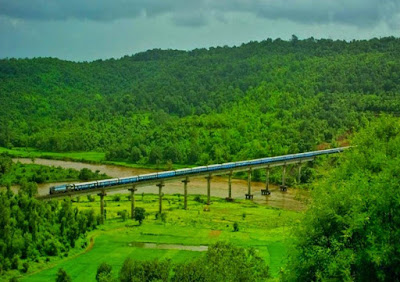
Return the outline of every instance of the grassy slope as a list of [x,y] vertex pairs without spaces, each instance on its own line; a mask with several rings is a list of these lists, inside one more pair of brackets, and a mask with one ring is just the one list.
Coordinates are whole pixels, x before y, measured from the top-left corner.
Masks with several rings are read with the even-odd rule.
[[[154,195],[144,195],[144,198],[137,196],[137,206],[144,207],[149,214],[142,227],[129,220],[122,222],[117,216],[117,212],[121,210],[130,210],[130,203],[124,195],[120,201],[111,201],[112,197],[108,197],[107,208],[108,222],[88,236],[94,238],[94,244],[91,250],[76,257],[53,262],[51,267],[42,271],[27,277],[22,281],[45,281],[54,280],[58,268],[62,267],[69,273],[74,281],[93,281],[97,267],[102,261],[106,261],[113,266],[113,272],[116,277],[125,257],[130,256],[136,259],[170,258],[174,262],[182,262],[202,254],[193,251],[142,249],[128,246],[130,242],[149,242],[191,245],[208,245],[220,240],[232,242],[239,246],[256,248],[269,265],[273,276],[277,276],[286,254],[286,243],[289,239],[290,228],[301,219],[302,213],[274,209],[244,201],[228,203],[221,199],[214,198],[210,212],[203,211],[203,204],[193,201],[194,196],[189,196],[189,211],[183,211],[183,198],[177,195],[165,196],[164,201],[164,210],[168,212],[166,224],[154,219],[158,206],[158,198]],[[82,198],[82,202],[74,204],[82,208],[94,208],[99,211],[98,197],[95,202],[87,202]],[[234,221],[239,223],[240,232],[232,232]],[[43,264],[41,267],[50,267]]]

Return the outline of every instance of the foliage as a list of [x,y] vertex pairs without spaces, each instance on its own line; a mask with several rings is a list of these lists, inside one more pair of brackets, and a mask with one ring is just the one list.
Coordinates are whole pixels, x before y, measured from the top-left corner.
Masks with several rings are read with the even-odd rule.
[[122,221],[126,221],[126,220],[128,217],[128,211],[126,210],[121,210],[123,211],[119,211],[118,214],[120,216],[121,216]]
[[263,259],[259,257],[253,249],[249,249],[247,250],[227,243],[219,242],[214,245],[210,246],[205,256],[197,260],[177,265],[174,270],[174,276],[172,281],[254,281],[264,280],[269,277],[269,270]]
[[[5,192],[0,192],[0,231],[0,268],[18,267],[18,258],[24,259],[37,260],[39,256],[56,256],[62,253],[66,253],[70,248],[75,246],[75,241],[82,235],[96,227],[96,221],[93,210],[88,210],[80,211],[76,208],[73,208],[70,201],[66,200],[60,203],[55,201],[45,202],[39,201],[32,197],[37,191],[37,187],[35,183],[25,183],[21,185],[20,192],[15,196],[9,189]],[[23,272],[28,271],[29,265],[26,261],[23,264]]]
[[400,91],[399,60],[400,39],[390,37],[350,42],[311,38],[304,40],[288,41],[268,39],[260,42],[250,42],[239,47],[221,47],[188,51],[164,50],[152,50],[116,60],[74,63],[50,58],[0,60],[0,147],[31,147],[46,151],[64,152],[97,150],[105,153],[107,160],[122,160],[148,164],[157,164],[169,161],[175,164],[206,164],[306,151],[325,143],[330,144],[344,143],[349,134],[364,126],[369,119],[382,112],[398,113],[400,102],[396,95]]
[[305,219],[297,231],[297,239],[291,257],[287,279],[301,281],[328,280],[328,279],[366,281],[396,281],[400,275],[400,232],[400,204],[398,200],[400,196],[400,149],[400,124],[397,118],[384,117],[372,123],[354,138],[354,142],[357,146],[346,152],[340,160],[338,168],[331,172],[327,180],[319,184],[313,196],[312,204],[306,215]]
[[19,184],[21,185],[27,182],[32,182],[41,183],[50,182],[69,181],[81,179],[83,180],[96,179],[103,179],[108,176],[104,174],[101,174],[97,171],[93,172],[85,168],[80,171],[80,172],[74,169],[64,169],[60,167],[48,166],[33,164],[21,164],[20,162],[14,163],[11,158],[11,157],[4,153],[0,155],[0,186],[5,186],[13,184]]
[[145,209],[141,207],[135,207],[134,219],[137,221],[139,221],[139,224],[140,226],[145,218]]
[[108,263],[104,262],[100,264],[97,270],[96,276],[96,280],[99,281],[104,280],[102,281],[106,280],[106,278],[111,276],[112,267]]
[[239,224],[236,222],[234,222],[233,226],[233,230],[234,232],[238,232],[239,230]]
[[64,269],[60,268],[57,273],[56,282],[71,282],[72,280],[70,276],[68,274]]
[[134,260],[128,257],[125,261],[120,271],[119,277],[121,282],[142,281],[168,281],[169,274],[171,269],[171,264],[169,260],[165,260],[159,261],[160,260],[146,261],[142,261]]

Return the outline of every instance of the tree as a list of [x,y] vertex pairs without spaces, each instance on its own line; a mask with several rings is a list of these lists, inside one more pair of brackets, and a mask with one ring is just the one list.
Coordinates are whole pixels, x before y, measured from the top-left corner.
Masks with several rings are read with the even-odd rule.
[[162,260],[142,261],[134,260],[128,257],[125,261],[120,271],[119,277],[121,282],[142,281],[168,281],[169,274],[171,270],[171,264],[170,260]]
[[163,155],[162,150],[160,147],[156,146],[151,149],[149,156],[149,162],[153,164],[155,164],[163,159]]
[[60,268],[59,269],[57,273],[56,280],[56,282],[71,282],[72,280],[71,278],[64,269]]
[[121,210],[123,211],[118,211],[118,215],[121,216],[122,221],[126,221],[126,220],[128,216],[128,211],[126,210]]
[[182,281],[251,281],[262,281],[269,277],[269,269],[262,258],[258,256],[253,249],[243,249],[230,244],[220,242],[210,246],[205,256],[198,259],[177,265],[174,270],[174,275],[171,280],[175,282]]
[[130,157],[131,161],[136,162],[137,162],[142,158],[142,154],[140,149],[138,147],[134,146],[131,151]]
[[97,270],[96,276],[96,280],[99,281],[100,281],[100,277],[103,281],[106,278],[111,276],[112,267],[108,263],[104,262],[100,264]]
[[139,224],[140,226],[145,218],[145,209],[140,207],[136,207],[135,210],[134,219],[137,221],[139,221]]
[[11,157],[6,154],[7,153],[4,153],[0,154],[0,175],[9,172],[13,164]]
[[23,181],[20,186],[20,193],[21,193],[28,196],[28,197],[32,197],[36,195],[37,195],[38,191],[38,187],[36,183],[34,182],[29,182]]
[[79,175],[79,179],[82,180],[86,180],[84,181],[91,179],[91,178],[93,174],[91,170],[87,168],[82,168],[80,171]]
[[325,164],[324,170],[330,170],[331,174],[314,188],[313,203],[307,211],[303,221],[296,231],[296,239],[290,255],[287,274],[287,280],[307,281],[319,280],[394,281],[400,277],[399,251],[400,245],[400,233],[395,231],[400,229],[400,193],[399,189],[400,185],[399,169],[400,165],[400,124],[397,118],[384,117],[372,123],[355,136],[352,143],[357,145],[344,153],[338,160],[337,167],[333,167],[330,163]]

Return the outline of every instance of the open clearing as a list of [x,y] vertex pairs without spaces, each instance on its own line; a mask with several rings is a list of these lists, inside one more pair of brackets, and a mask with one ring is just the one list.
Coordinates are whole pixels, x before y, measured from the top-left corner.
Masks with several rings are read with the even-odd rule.
[[[183,210],[183,197],[179,195],[168,195],[164,197],[163,206],[167,215],[165,223],[155,217],[158,207],[158,199],[156,195],[145,194],[136,196],[136,206],[146,208],[147,217],[141,226],[129,219],[123,222],[116,212],[124,210],[130,211],[130,202],[125,195],[108,197],[106,202],[107,218],[106,224],[88,234],[88,242],[93,237],[93,243],[79,254],[75,250],[70,253],[76,253],[67,258],[51,260],[50,262],[41,264],[41,269],[37,269],[34,274],[25,277],[23,281],[47,281],[54,280],[58,269],[62,267],[69,273],[74,281],[93,281],[99,264],[104,261],[112,265],[114,276],[117,276],[124,260],[128,256],[141,260],[170,258],[173,262],[183,262],[204,254],[204,252],[177,248],[143,248],[142,243],[164,244],[205,247],[218,241],[231,242],[238,246],[247,247],[254,247],[270,266],[271,274],[276,277],[284,261],[292,227],[299,222],[302,217],[302,212],[290,211],[263,206],[244,200],[228,203],[219,198],[212,198],[211,211],[204,211],[205,204],[194,200],[196,196],[189,196],[188,206],[189,210]],[[80,201],[73,204],[82,209],[92,209],[99,210],[99,198],[94,202],[87,201],[86,197],[81,197]],[[233,222],[239,223],[239,232],[233,232]],[[205,200],[204,196],[199,200]]]

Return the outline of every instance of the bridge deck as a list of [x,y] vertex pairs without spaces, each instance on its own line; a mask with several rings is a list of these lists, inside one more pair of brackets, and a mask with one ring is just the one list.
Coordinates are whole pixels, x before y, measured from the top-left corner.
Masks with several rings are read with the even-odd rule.
[[[300,163],[313,161],[316,156],[339,153],[350,147],[341,147],[339,148],[331,149],[295,154],[273,157],[222,164],[176,170],[143,175],[132,176],[132,178],[137,180],[127,183],[115,183],[105,187],[95,187],[87,189],[77,190],[71,190],[37,197],[40,199],[46,199],[59,198],[77,195],[86,194],[97,193],[101,191],[128,189],[128,188],[137,187],[177,180],[182,180],[188,177],[206,177],[216,175],[223,175],[236,172],[254,170]],[[79,183],[78,185],[83,185],[86,183]],[[86,182],[90,184],[94,182]]]

